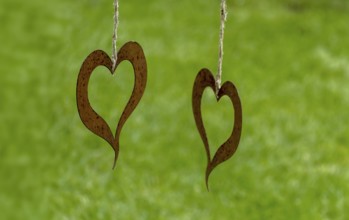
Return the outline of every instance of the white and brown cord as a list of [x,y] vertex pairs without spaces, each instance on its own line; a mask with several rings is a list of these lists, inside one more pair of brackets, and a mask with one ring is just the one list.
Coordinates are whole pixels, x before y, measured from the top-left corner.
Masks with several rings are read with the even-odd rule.
[[112,69],[113,73],[115,70],[117,59],[117,44],[116,46],[118,34],[119,16],[119,5],[118,0],[114,0],[114,25],[112,41],[112,48],[113,46],[112,57],[113,65]]
[[221,7],[220,11],[221,17],[220,31],[219,36],[219,56],[218,67],[218,71],[216,77],[216,91],[218,92],[221,86],[222,71],[223,55],[223,48],[224,32],[225,24],[227,17],[227,11],[226,0],[221,0]]

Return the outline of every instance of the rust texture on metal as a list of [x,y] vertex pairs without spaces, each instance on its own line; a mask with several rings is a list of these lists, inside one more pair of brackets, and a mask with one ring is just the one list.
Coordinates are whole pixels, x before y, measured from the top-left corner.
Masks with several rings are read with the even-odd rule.
[[119,152],[119,139],[122,128],[126,121],[134,110],[144,94],[147,80],[147,65],[143,50],[139,44],[135,42],[128,42],[120,48],[118,52],[116,65],[115,68],[123,61],[127,60],[132,64],[135,78],[134,87],[130,98],[119,120],[114,136],[107,122],[99,115],[94,110],[91,106],[88,97],[88,86],[90,77],[96,67],[103,66],[109,69],[110,73],[114,75],[113,67],[113,63],[111,59],[104,51],[100,50],[93,51],[85,60],[82,65],[78,76],[76,92],[77,106],[80,117],[84,125],[91,131],[105,140],[111,145],[115,152],[114,164],[113,167],[115,167]]
[[[192,107],[196,125],[201,137],[204,144],[207,156],[207,164],[205,180],[208,189],[208,182],[209,176],[212,171],[216,166],[232,157],[236,151],[238,147],[240,140],[242,128],[242,111],[241,102],[237,90],[235,86],[232,82],[228,81],[223,84],[219,91],[216,91],[215,79],[210,70],[206,69],[202,69],[196,77],[193,88],[192,99]],[[234,111],[234,126],[231,134],[229,138],[220,146],[215,154],[211,160],[210,148],[205,128],[203,122],[201,108],[201,102],[204,90],[208,87],[210,87],[216,95],[217,102],[224,96],[228,96],[232,103]]]

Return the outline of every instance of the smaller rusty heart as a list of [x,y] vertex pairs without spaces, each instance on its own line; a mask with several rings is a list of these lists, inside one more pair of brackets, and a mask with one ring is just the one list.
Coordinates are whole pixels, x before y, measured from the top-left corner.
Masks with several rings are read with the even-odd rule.
[[[117,59],[114,70],[113,67],[113,63],[109,56],[104,51],[100,50],[93,51],[85,60],[82,65],[78,76],[76,92],[77,104],[79,114],[82,121],[88,129],[108,142],[114,150],[115,154],[113,169],[115,167],[119,152],[119,139],[122,128],[128,118],[134,110],[142,97],[146,86],[147,76],[147,65],[143,50],[139,44],[135,42],[129,42],[124,45],[121,48],[118,52]],[[99,66],[105,66],[113,74],[118,65],[124,60],[128,60],[133,66],[135,79],[134,86],[131,96],[118,122],[116,130],[115,138],[110,128],[104,119],[94,111],[90,104],[88,97],[88,85],[90,77],[94,69]]]
[[[204,143],[208,161],[207,164],[205,180],[208,189],[208,180],[209,176],[212,171],[216,166],[232,157],[238,147],[241,135],[242,127],[242,109],[240,99],[236,88],[232,82],[226,81],[218,91],[216,90],[215,79],[211,72],[207,69],[202,69],[198,74],[195,80],[193,88],[192,99],[192,106],[195,120],[197,128]],[[216,95],[217,102],[224,96],[228,96],[233,104],[234,112],[234,125],[233,130],[229,138],[219,147],[212,160],[211,159],[210,148],[207,137],[206,131],[203,123],[201,109],[201,102],[203,93],[206,87],[211,87]]]

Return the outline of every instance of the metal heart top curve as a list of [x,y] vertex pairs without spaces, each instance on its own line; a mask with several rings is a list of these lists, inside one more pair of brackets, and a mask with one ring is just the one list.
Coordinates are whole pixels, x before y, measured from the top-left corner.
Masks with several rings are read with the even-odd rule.
[[147,80],[147,65],[143,50],[139,44],[135,42],[128,42],[119,49],[117,57],[118,57],[115,67],[115,70],[122,61],[127,60],[132,64],[134,72],[135,80],[133,90],[130,98],[119,120],[114,137],[114,136],[110,128],[104,119],[94,111],[90,104],[88,97],[88,85],[90,77],[95,68],[99,66],[104,66],[109,70],[111,74],[114,74],[113,69],[113,63],[109,56],[104,51],[100,50],[93,51],[84,61],[82,65],[78,76],[76,92],[77,105],[80,118],[86,127],[91,131],[105,140],[111,145],[115,152],[114,167],[119,153],[119,139],[122,128],[128,118],[134,110],[144,94]]
[[[241,135],[242,127],[242,111],[241,102],[236,88],[233,83],[228,81],[224,83],[217,93],[215,83],[215,79],[210,70],[206,69],[201,69],[196,77],[193,88],[192,99],[192,105],[195,122],[205,147],[207,157],[207,161],[206,176],[205,175],[207,189],[208,187],[208,180],[209,176],[212,171],[216,166],[232,157],[236,150],[239,144]],[[211,161],[210,147],[208,141],[206,131],[203,122],[202,118],[201,105],[202,96],[204,91],[207,87],[211,88],[215,94],[219,94],[216,96],[217,102],[225,95],[229,97],[232,103],[234,110],[234,126],[231,134],[229,138],[219,147],[212,160]]]

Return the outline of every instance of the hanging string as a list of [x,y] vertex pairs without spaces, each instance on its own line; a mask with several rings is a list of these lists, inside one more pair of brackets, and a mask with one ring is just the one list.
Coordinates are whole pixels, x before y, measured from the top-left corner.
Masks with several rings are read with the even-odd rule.
[[218,94],[218,92],[221,86],[222,69],[223,57],[223,48],[224,32],[225,24],[227,17],[227,11],[226,0],[221,0],[221,7],[220,11],[221,17],[220,31],[219,36],[219,55],[218,68],[218,72],[216,76],[216,90]]
[[112,42],[113,52],[112,57],[113,65],[112,69],[114,73],[115,69],[115,68],[117,60],[117,45],[116,47],[117,39],[118,35],[117,34],[119,22],[119,7],[118,0],[114,0],[114,24],[113,37]]

